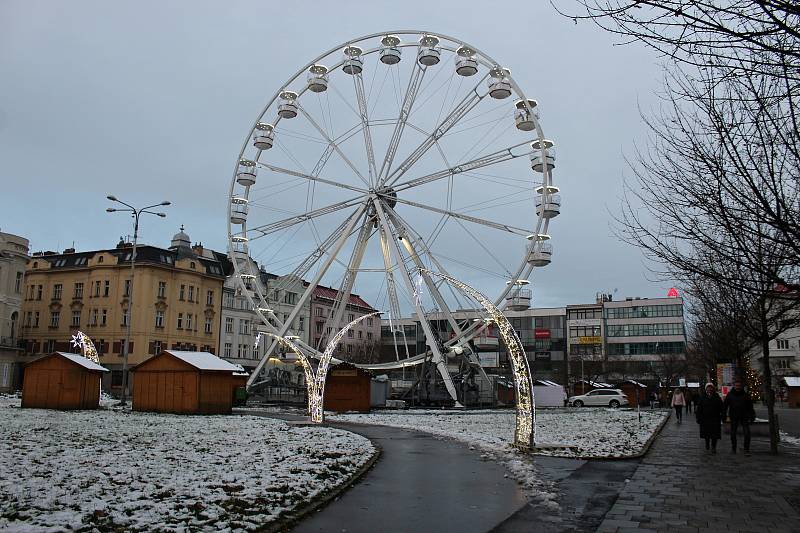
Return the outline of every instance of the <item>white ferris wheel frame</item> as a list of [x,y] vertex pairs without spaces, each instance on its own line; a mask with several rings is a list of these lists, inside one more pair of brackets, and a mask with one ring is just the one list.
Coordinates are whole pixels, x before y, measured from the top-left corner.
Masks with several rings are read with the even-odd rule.
[[[357,224],[371,208],[380,222],[379,229],[387,272],[391,272],[390,267],[392,256],[401,268],[397,269],[407,289],[413,292],[413,280],[397,243],[399,237],[411,259],[416,261],[418,275],[422,275],[431,294],[457,335],[442,344],[443,349],[450,349],[457,345],[465,345],[487,327],[486,323],[476,322],[462,330],[453,316],[427,271],[419,261],[419,256],[414,246],[422,246],[428,257],[435,259],[422,241],[397,213],[384,209],[386,188],[381,192],[376,187],[391,186],[413,166],[414,161],[404,169],[402,164],[394,168],[389,163],[386,175],[382,183],[368,183],[355,167],[339,149],[336,143],[359,133],[359,128],[365,135],[365,145],[370,143],[368,132],[371,124],[368,120],[352,128],[335,139],[331,139],[302,107],[298,104],[298,116],[302,114],[326,139],[329,145],[317,164],[320,170],[335,150],[368,187],[364,189],[320,178],[317,168],[309,174],[283,169],[269,163],[259,161],[263,150],[258,150],[254,162],[262,168],[352,190],[367,197],[363,201],[358,197],[311,211],[293,218],[299,221],[309,220],[345,207],[357,207],[355,211],[305,261],[318,254],[312,262],[312,266],[327,256],[286,320],[282,321],[269,307],[266,294],[262,294],[259,284],[253,284],[255,295],[246,286],[243,276],[256,277],[259,272],[251,270],[252,264],[249,260],[249,248],[244,240],[244,256],[237,257],[235,239],[247,236],[247,222],[236,225],[241,227],[241,231],[234,231],[231,219],[233,199],[243,197],[236,193],[239,161],[244,160],[257,125],[264,120],[268,111],[274,107],[283,93],[288,90],[313,66],[318,64],[324,59],[348,47],[389,35],[422,37],[433,36],[438,38],[437,48],[454,53],[461,47],[468,47],[474,51],[474,58],[478,64],[488,69],[505,69],[501,64],[479,49],[464,41],[440,33],[416,30],[396,30],[367,35],[340,44],[323,53],[301,68],[275,92],[251,127],[242,145],[234,170],[229,191],[227,224],[228,228],[229,252],[239,286],[255,310],[267,331],[281,337],[287,335],[306,301],[310,298],[313,290],[346,243],[358,228]],[[536,136],[521,143],[432,174],[415,178],[399,186],[397,191],[499,162],[533,154],[537,149],[541,151],[542,169],[542,188],[545,202],[553,190],[551,170],[546,163],[548,145],[538,118],[523,91],[507,70],[504,75],[519,100],[523,101],[534,127],[530,132]],[[526,246],[525,254],[511,281],[495,300],[494,305],[501,310],[505,308],[508,296],[522,287],[514,281],[528,278],[535,266],[529,261],[530,255],[538,251],[547,235],[550,219],[544,215],[544,206],[536,218],[536,226],[532,231],[503,224],[496,224],[498,229],[522,235],[529,231],[530,244]],[[446,360],[440,348],[432,341],[429,349],[452,398],[457,402],[456,392],[446,366]],[[490,226],[485,220],[435,208],[400,198],[395,198],[398,204],[407,204]],[[349,297],[357,270],[351,271],[348,267],[342,284],[345,294],[340,290],[338,296],[342,302]],[[428,339],[435,338],[429,321],[419,302],[415,302],[416,312],[424,332]],[[268,348],[251,375],[247,386],[252,385],[278,343],[274,341]],[[396,127],[414,127],[402,116],[413,79],[409,81],[401,110],[401,116],[388,122],[394,122]],[[337,306],[334,302],[335,315],[325,324],[338,325],[347,306],[346,302]],[[298,339],[294,343],[312,357],[319,358],[322,352]],[[263,232],[263,236],[288,226],[279,226],[287,220],[265,225],[255,231]],[[398,42],[396,48],[421,48],[418,40]],[[512,151],[528,144],[539,141],[538,147],[521,154]],[[381,52],[381,45],[362,49],[361,57]],[[304,83],[296,91],[295,102],[299,101],[309,86]],[[412,78],[416,72],[424,71],[429,67],[420,67],[415,53]],[[343,67],[345,58],[328,68],[328,73]],[[489,74],[485,74],[470,92],[477,94],[477,90]],[[282,120],[279,115],[268,121],[275,127]],[[377,164],[370,160],[370,181]],[[446,271],[441,264],[436,264],[437,270],[447,275]],[[353,256],[357,255],[360,236],[354,247]],[[386,153],[397,150],[397,144],[392,147],[394,139]],[[244,186],[244,198],[249,195],[250,186]],[[440,124],[450,119],[453,112],[458,109],[458,105]],[[437,134],[438,128],[431,133],[426,141]],[[447,129],[455,125],[466,113],[453,122]],[[383,169],[374,178],[379,180],[383,174]],[[329,242],[334,234],[341,236]],[[368,151],[368,160],[375,156]],[[485,94],[480,96],[476,105],[484,98]],[[395,321],[401,317],[394,316]]]

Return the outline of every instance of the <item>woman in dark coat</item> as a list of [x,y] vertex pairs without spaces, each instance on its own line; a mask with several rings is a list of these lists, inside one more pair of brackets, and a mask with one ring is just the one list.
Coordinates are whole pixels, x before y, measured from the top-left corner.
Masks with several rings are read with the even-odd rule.
[[697,421],[700,427],[700,437],[705,439],[705,444],[706,450],[711,450],[711,453],[716,454],[717,441],[721,438],[721,426],[724,416],[724,409],[723,402],[717,393],[712,383],[706,383],[705,392],[699,399],[695,413]]

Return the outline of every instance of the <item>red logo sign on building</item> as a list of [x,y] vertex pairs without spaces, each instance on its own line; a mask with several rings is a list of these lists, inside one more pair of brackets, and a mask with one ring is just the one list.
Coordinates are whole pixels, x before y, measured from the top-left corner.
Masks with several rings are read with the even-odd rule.
[[534,331],[534,335],[535,339],[547,339],[551,338],[551,333],[549,329],[536,328]]
[[668,292],[667,297],[672,298],[678,298],[679,296],[679,294],[676,288],[672,287]]

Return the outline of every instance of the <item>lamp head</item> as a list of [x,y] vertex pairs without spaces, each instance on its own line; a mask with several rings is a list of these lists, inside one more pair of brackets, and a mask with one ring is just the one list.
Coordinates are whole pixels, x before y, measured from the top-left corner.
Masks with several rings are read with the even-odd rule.
[[118,210],[114,208],[108,208],[107,207],[106,212],[113,213],[111,212],[115,212]]
[[108,194],[107,199],[113,201],[118,201],[118,199],[113,195],[109,195]]
[[167,206],[171,205],[171,202],[169,201],[164,201],[159,205],[163,206]]
[[156,213],[158,217],[165,218],[167,215],[165,213],[161,212],[157,213]]

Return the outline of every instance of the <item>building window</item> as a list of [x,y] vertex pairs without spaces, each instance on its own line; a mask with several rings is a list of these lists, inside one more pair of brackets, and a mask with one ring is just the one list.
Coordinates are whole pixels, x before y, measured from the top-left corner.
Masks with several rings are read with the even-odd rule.
[[155,315],[155,327],[159,328],[163,328],[164,326],[164,311],[162,310],[156,310]]
[[569,329],[569,335],[571,338],[578,337],[595,337],[601,335],[601,326],[597,325],[598,326],[571,326]]
[[684,334],[683,323],[661,323],[657,324],[637,324],[607,325],[607,337],[613,337],[640,336],[682,335]]
[[154,354],[160,354],[162,351],[162,341],[154,341],[153,346],[154,344]]
[[91,326],[97,326],[99,314],[99,310],[95,308],[91,312],[89,324]]
[[214,299],[214,291],[212,290],[208,290],[207,293],[207,305],[213,305]]
[[55,284],[53,288],[53,299],[56,300],[60,300],[62,296],[62,291],[63,287],[62,284]]
[[250,332],[250,320],[240,319],[239,322],[239,334],[249,334]]
[[225,332],[228,333],[233,333],[233,329],[234,319],[231,317],[226,317],[225,322]]
[[94,288],[92,296],[94,297],[98,297],[100,296],[101,284],[101,280],[100,282],[99,280],[94,282]]
[[298,327],[298,331],[302,332],[305,331],[305,318],[303,317],[299,317]]
[[349,313],[351,314],[348,314],[348,321],[351,322],[354,320],[355,320],[355,315],[353,313]]
[[224,349],[223,353],[225,358],[231,358],[232,344],[226,342],[224,345]]
[[317,307],[315,311],[315,316],[319,317],[323,317],[324,316],[323,311],[323,309],[319,307]]
[[123,374],[121,370],[113,370],[111,373],[111,387],[122,387],[123,378],[122,374]]
[[358,339],[362,339],[363,337],[363,333],[360,329],[358,332]]
[[284,297],[283,299],[284,303],[293,305],[296,303],[296,299],[297,295],[296,293],[288,292],[288,291],[284,293]]
[[124,282],[124,291],[123,295],[124,297],[128,297],[130,296],[131,284],[131,280],[127,279]]
[[187,313],[186,320],[186,329],[190,331],[193,329],[193,314],[189,313]]
[[249,349],[249,345],[247,344],[243,344],[242,347],[242,358],[248,358]]
[[40,313],[39,311],[35,311],[34,314],[34,322],[33,327],[36,328],[39,326]]
[[788,350],[789,348],[789,343],[788,339],[776,339],[776,343],[778,351],[779,350]]
[[316,322],[315,325],[315,331],[317,334],[321,334],[323,330],[323,322]]
[[602,318],[603,312],[602,308],[591,308],[587,309],[576,309],[568,311],[568,320],[585,319]]
[[183,313],[178,313],[177,320],[177,329],[183,329]]
[[354,336],[354,331],[351,329],[349,329],[347,333],[347,337],[349,338],[353,338]]
[[25,326],[27,327],[31,327],[32,325],[32,313],[33,312],[29,311],[26,313]]
[[81,282],[77,283],[75,283],[74,288],[74,298],[77,299],[82,299],[83,297],[83,288],[84,284]]
[[42,300],[43,292],[43,285],[38,285],[37,290],[37,295],[36,299],[40,301]]
[[192,302],[196,301],[194,299],[194,286],[190,285],[188,288],[188,301]]
[[106,346],[104,340],[105,339],[99,339],[99,340],[96,346],[97,351],[100,356],[106,352]]
[[108,297],[110,293],[110,282],[109,280],[105,280],[104,285],[104,290],[103,295],[104,297]]
[[348,344],[346,347],[346,350],[347,354],[352,354],[352,352],[353,346]]
[[209,334],[212,333],[212,319],[207,317],[205,320],[205,325],[204,329],[205,333]]
[[166,296],[166,282],[159,281],[158,286],[157,297],[161,298],[165,298]]
[[126,307],[123,312],[122,319],[122,326],[128,327],[126,326],[128,326],[130,314],[129,313],[129,309]]
[[371,332],[367,332],[367,340],[372,340],[373,338],[373,333]]
[[107,325],[108,314],[106,309],[104,309],[102,310],[101,321],[101,325],[103,326]]
[[367,326],[372,326],[373,324],[373,318],[371,317],[366,318]]
[[20,295],[21,291],[23,277],[23,273],[22,272],[18,272],[16,273],[15,286],[15,293]]
[[51,339],[46,341],[46,347],[45,352],[50,353],[55,351],[55,340]]
[[[190,262],[190,269],[194,270],[195,268],[196,270],[196,266],[195,262]],[[190,300],[191,302],[191,297]]]
[[74,310],[73,309],[72,314],[71,326],[76,328],[80,326],[81,318],[81,311],[79,310]]
[[50,323],[50,327],[54,327],[54,328],[59,326],[60,316],[60,311],[53,311],[52,313],[51,311]]
[[180,285],[179,298],[179,300],[183,301],[185,298],[185,285]]

